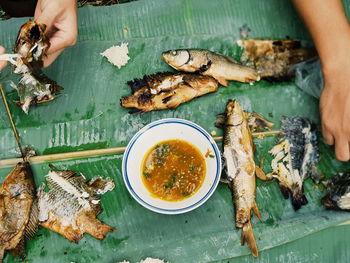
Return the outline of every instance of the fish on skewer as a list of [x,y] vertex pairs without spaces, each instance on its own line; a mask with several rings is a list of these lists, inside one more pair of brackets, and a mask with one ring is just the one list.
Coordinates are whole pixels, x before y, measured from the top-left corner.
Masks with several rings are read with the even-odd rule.
[[89,181],[81,174],[78,174],[74,171],[58,171],[55,167],[51,166],[54,170],[45,176],[49,189],[48,193],[44,191],[45,183],[38,189],[39,225],[60,234],[71,242],[78,242],[82,237],[85,232],[101,240],[110,232],[115,230],[115,228],[103,223],[95,217],[102,211],[100,204],[100,200],[98,196],[114,189],[114,184],[111,178],[104,179],[100,177],[96,177]]
[[193,74],[189,74],[164,72],[145,76],[141,79],[136,79],[127,83],[131,87],[132,95],[121,98],[120,102],[121,106],[128,108],[134,108],[137,110],[132,110],[131,113],[140,112],[147,112],[155,110],[174,109],[183,103],[206,94],[214,92],[218,89],[218,84],[216,80],[211,77]]
[[58,86],[56,82],[50,79],[42,72],[43,62],[42,60],[46,53],[46,52],[50,45],[49,41],[44,34],[46,27],[45,25],[34,21],[29,21],[24,24],[21,27],[13,50],[16,54],[6,54],[0,55],[0,60],[5,60],[13,64],[14,73],[19,74],[21,77],[17,85],[13,84],[12,86],[17,90],[20,100],[16,102],[23,110],[27,114],[29,110],[29,107],[38,103],[41,103],[53,100],[56,93],[63,89],[62,87]]
[[198,49],[178,49],[176,50],[170,50],[162,53],[162,59],[170,66],[177,70],[187,72],[197,72],[203,75],[210,76],[216,79],[222,86],[228,86],[228,80],[233,80],[241,82],[248,82],[248,83],[260,80],[260,76],[255,69],[240,64],[232,58],[208,50]]
[[28,162],[22,162],[17,164],[15,168],[11,172],[5,179],[0,187],[0,263],[2,262],[6,251],[10,251],[15,256],[17,256],[24,252],[24,243],[25,239],[30,238],[35,234],[38,220],[38,209],[35,194],[35,186],[32,173]]
[[[223,152],[225,167],[222,180],[228,183],[233,195],[233,200],[235,205],[236,221],[236,228],[242,228],[242,234],[241,245],[247,243],[254,257],[258,257],[258,250],[251,223],[252,210],[260,220],[261,217],[255,200],[256,182],[255,175],[263,179],[266,179],[263,172],[259,167],[255,165],[254,158],[254,146],[251,132],[261,128],[271,128],[273,124],[263,119],[262,116],[254,113],[245,113],[242,109],[237,101],[233,100],[229,100],[226,106],[225,119],[220,121],[217,125],[221,123],[224,127]],[[249,121],[250,117],[253,120]]]
[[278,144],[276,145],[269,151],[274,157],[271,163],[272,173],[267,175],[268,178],[276,178],[279,182],[280,188],[284,198],[288,199],[291,195],[292,204],[295,210],[299,209],[308,202],[303,191],[303,182],[307,177],[311,177],[316,183],[319,182],[321,175],[316,166],[320,158],[317,143],[317,138],[315,129],[308,119],[296,116],[297,117],[285,117],[282,119],[281,136]]

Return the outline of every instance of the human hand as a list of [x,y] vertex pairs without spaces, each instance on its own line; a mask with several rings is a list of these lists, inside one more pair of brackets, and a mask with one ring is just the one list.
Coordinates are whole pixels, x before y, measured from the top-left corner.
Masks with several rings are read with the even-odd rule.
[[337,65],[329,69],[323,70],[325,83],[324,84],[324,89],[322,92],[320,100],[320,111],[322,123],[322,131],[325,142],[330,145],[335,144],[335,151],[337,159],[341,161],[348,161],[350,158],[350,150],[349,146],[350,138],[350,80],[350,49],[348,54],[347,52],[342,59],[336,59]]
[[74,45],[76,42],[78,34],[77,23],[77,11],[76,0],[38,0],[37,6],[36,6],[34,18],[37,22],[45,24],[47,27],[45,33],[49,39],[51,45],[50,46],[46,53],[48,55],[43,58],[44,66],[45,67],[49,66],[61,53],[66,47]]
[[[2,71],[2,69],[6,67],[7,63],[8,62],[0,60],[0,71]],[[0,47],[0,55],[3,54],[5,54],[5,48],[1,46]]]

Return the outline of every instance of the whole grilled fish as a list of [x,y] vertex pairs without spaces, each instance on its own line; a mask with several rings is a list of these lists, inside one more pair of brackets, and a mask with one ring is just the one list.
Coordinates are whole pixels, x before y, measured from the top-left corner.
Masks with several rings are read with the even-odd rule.
[[11,251],[14,256],[17,256],[24,252],[24,240],[33,236],[37,225],[37,208],[35,200],[35,187],[32,174],[29,164],[30,163],[24,162],[18,164],[5,179],[0,187],[0,262],[2,262],[6,250]]
[[281,129],[282,135],[278,144],[273,147],[270,152],[274,157],[271,163],[272,170],[274,171],[266,177],[275,178],[279,181],[280,188],[283,195],[286,199],[291,196],[293,208],[297,210],[308,203],[303,191],[303,182],[307,177],[311,176],[314,181],[318,182],[320,178],[320,174],[315,166],[319,161],[319,154],[317,144],[317,138],[315,128],[313,127],[308,119],[300,117],[284,117],[282,120],[282,124]]
[[251,82],[260,80],[260,77],[256,70],[240,64],[231,58],[208,50],[198,49],[180,49],[176,50],[170,50],[162,53],[162,57],[164,61],[176,70],[188,72],[199,72],[200,74],[210,76],[216,79],[221,85],[228,86],[228,80],[233,80],[243,82]]
[[300,41],[290,40],[292,39],[280,40],[269,40],[249,39],[247,40],[238,40],[237,44],[243,48],[243,52],[240,60],[247,66],[256,69],[259,74],[262,78],[275,81],[286,80],[290,79],[294,73],[290,70],[291,66],[315,56],[316,53],[314,49],[310,49],[302,48]]
[[167,72],[144,76],[143,79],[136,79],[127,83],[131,87],[132,95],[123,97],[120,102],[122,107],[139,109],[136,111],[131,111],[132,113],[137,112],[146,112],[154,110],[173,109],[177,107],[181,104],[208,93],[214,92],[218,89],[218,84],[216,80],[208,76],[204,76],[192,74],[178,74]]
[[349,211],[350,209],[350,172],[346,171],[348,172],[340,173],[338,174],[331,178],[331,179],[327,186],[328,192],[328,193],[322,200],[322,202],[326,209],[333,210],[345,210]]
[[42,59],[50,45],[48,38],[44,34],[46,27],[46,25],[38,23],[34,21],[29,21],[22,25],[21,27],[13,50],[16,54],[8,54],[0,55],[0,60],[6,60],[14,65],[14,73],[19,74],[21,77],[18,84],[13,86],[17,90],[20,100],[16,102],[23,110],[27,114],[30,106],[40,103],[50,101],[54,99],[54,94],[63,89],[62,87],[58,86],[56,82],[48,78],[41,70],[43,63]]
[[[224,130],[223,149],[223,154],[225,161],[226,171],[226,178],[222,178],[229,184],[229,186],[232,191],[235,205],[236,219],[236,228],[242,228],[242,244],[247,243],[254,257],[258,257],[258,251],[251,223],[251,214],[252,210],[260,220],[260,214],[255,199],[256,181],[255,176],[256,172],[259,177],[264,178],[263,172],[255,165],[254,158],[254,148],[249,121],[250,115],[244,112],[237,101],[233,100],[229,100],[226,106]],[[260,127],[259,122],[266,128],[272,127],[272,124],[264,121],[260,115],[254,114],[254,118],[257,122],[252,127]]]
[[97,196],[113,189],[114,184],[111,178],[104,179],[97,177],[88,182],[83,175],[77,175],[75,171],[57,171],[50,172],[46,177],[50,191],[44,192],[45,184],[38,191],[39,217],[40,225],[50,230],[58,233],[72,242],[78,242],[83,236],[85,232],[100,240],[104,238],[108,232],[116,229],[103,223],[95,217],[102,211],[99,198]]

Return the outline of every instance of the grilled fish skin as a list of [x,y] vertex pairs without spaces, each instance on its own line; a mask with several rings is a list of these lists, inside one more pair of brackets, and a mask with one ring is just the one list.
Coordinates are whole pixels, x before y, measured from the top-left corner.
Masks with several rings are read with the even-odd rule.
[[300,41],[296,41],[291,39],[277,40],[245,39],[247,40],[238,40],[237,44],[244,49],[240,59],[244,65],[256,69],[260,76],[266,80],[277,81],[281,81],[290,80],[294,73],[290,69],[293,65],[311,58],[316,55],[315,49],[303,48],[302,49]]
[[111,178],[104,179],[97,177],[88,182],[83,175],[79,175],[74,171],[61,171],[57,170],[51,172],[45,177],[48,183],[49,191],[47,192],[44,191],[45,185],[41,186],[38,191],[39,221],[41,226],[60,234],[71,242],[78,242],[83,236],[85,232],[101,240],[110,232],[116,229],[101,222],[96,217],[102,210],[97,196],[113,189],[114,184]]
[[13,50],[16,54],[8,54],[0,55],[0,59],[9,61],[14,67],[14,73],[20,75],[21,77],[18,84],[12,86],[17,90],[20,100],[15,103],[22,108],[25,113],[28,113],[29,107],[39,103],[50,101],[54,99],[54,94],[63,89],[54,81],[48,78],[41,70],[43,63],[42,59],[50,45],[49,41],[44,33],[46,28],[46,25],[33,21],[29,21],[22,25],[18,34]]
[[24,251],[24,238],[34,235],[37,223],[35,200],[35,185],[29,163],[23,162],[18,164],[5,179],[3,183],[0,187],[0,262],[2,262],[6,250],[11,251],[16,257]]
[[[223,145],[224,151],[223,155],[225,160],[226,170],[226,179],[233,194],[233,199],[235,204],[236,220],[236,228],[242,228],[242,244],[247,243],[254,257],[258,257],[258,251],[254,235],[251,224],[251,211],[253,211],[260,220],[260,213],[258,210],[255,198],[256,182],[255,175],[257,168],[254,161],[254,147],[248,118],[250,115],[244,112],[237,101],[233,100],[228,100],[226,107]],[[251,121],[251,126],[257,128],[262,122],[262,116],[252,113],[253,119],[258,120],[258,124],[252,125],[253,121]],[[272,127],[272,123],[266,122],[270,125],[265,124],[261,126],[264,128]]]
[[228,80],[233,80],[241,82],[248,82],[259,81],[260,77],[256,70],[240,64],[231,58],[208,50],[198,49],[179,49],[175,50],[170,50],[162,53],[162,57],[165,62],[176,70],[188,72],[199,72],[200,74],[210,76],[216,79],[222,86],[228,86]]
[[143,79],[136,79],[127,83],[131,87],[132,95],[121,98],[120,105],[127,108],[136,108],[140,112],[147,112],[155,110],[174,109],[183,103],[206,94],[214,92],[218,89],[218,84],[216,80],[208,76],[204,76],[192,74],[178,74],[167,72],[150,75],[146,75]]
[[350,171],[345,171],[347,172],[340,173],[332,177],[330,181],[327,185],[328,193],[322,200],[322,204],[324,205],[326,209],[331,210],[345,210],[350,211]]
[[303,191],[303,181],[309,176],[317,183],[319,180],[321,175],[315,166],[319,161],[319,153],[317,143],[316,131],[308,119],[296,116],[294,117],[284,117],[282,120],[282,125],[281,129],[282,135],[278,144],[273,147],[270,152],[274,157],[271,163],[271,166],[273,170],[271,174],[267,175],[268,178],[276,178],[279,182],[280,188],[283,195],[287,200],[289,196],[291,196],[293,208],[297,210],[308,203]]

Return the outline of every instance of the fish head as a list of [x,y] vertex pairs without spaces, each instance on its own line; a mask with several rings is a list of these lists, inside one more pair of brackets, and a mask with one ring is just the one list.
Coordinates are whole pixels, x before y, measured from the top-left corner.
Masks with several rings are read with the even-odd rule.
[[28,162],[21,162],[16,165],[16,166],[5,179],[2,186],[4,192],[5,190],[6,194],[7,195],[15,198],[17,197],[21,199],[21,198],[26,196],[29,195],[33,196],[34,194],[34,183],[32,173],[30,166]]
[[184,49],[178,49],[176,50],[172,50],[166,51],[162,53],[162,59],[168,64],[172,67],[176,69],[179,69],[190,61],[191,57],[189,51]]
[[230,100],[227,102],[226,109],[226,124],[229,125],[233,126],[237,126],[243,123],[244,119],[244,113],[238,102],[235,100]]
[[15,52],[19,54],[23,57],[29,60],[40,60],[45,51],[49,48],[50,44],[44,33],[46,29],[46,25],[44,24],[38,23],[34,21],[29,21],[22,25],[18,34],[14,49],[14,53]]

